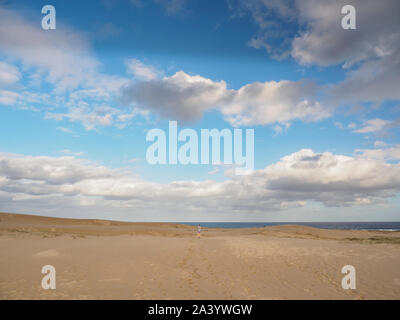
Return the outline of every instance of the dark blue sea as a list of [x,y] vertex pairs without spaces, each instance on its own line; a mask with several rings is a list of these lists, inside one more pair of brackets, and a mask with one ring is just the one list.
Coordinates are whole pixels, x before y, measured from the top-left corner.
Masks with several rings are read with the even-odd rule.
[[184,223],[182,224],[197,226],[199,223],[202,227],[215,228],[250,228],[283,225],[287,224],[307,226],[318,228],[327,229],[335,229],[358,230],[367,230],[390,231],[400,231],[400,222],[273,222],[275,223],[267,222],[199,222],[193,222],[191,223]]

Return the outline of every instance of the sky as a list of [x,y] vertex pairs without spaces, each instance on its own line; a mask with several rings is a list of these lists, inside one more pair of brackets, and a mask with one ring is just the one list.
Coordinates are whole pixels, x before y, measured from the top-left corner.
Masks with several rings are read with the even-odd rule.
[[[355,7],[356,29],[342,29],[342,0],[164,0],[40,1],[0,0],[0,211],[74,218],[95,218],[132,221],[264,221],[400,221],[400,3],[396,0],[352,0],[345,3]],[[246,175],[235,175],[235,164],[149,164],[145,154],[151,144],[145,137],[153,129],[168,131],[170,121],[177,121],[179,131],[188,128],[200,133],[202,129],[254,130],[254,170]],[[42,29],[42,8],[50,4],[56,9],[56,29]]]

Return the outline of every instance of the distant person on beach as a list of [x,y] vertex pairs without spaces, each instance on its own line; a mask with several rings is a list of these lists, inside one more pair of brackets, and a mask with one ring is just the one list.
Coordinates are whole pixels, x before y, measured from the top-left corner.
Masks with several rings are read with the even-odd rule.
[[201,228],[200,223],[197,227],[197,238],[200,238],[201,234]]

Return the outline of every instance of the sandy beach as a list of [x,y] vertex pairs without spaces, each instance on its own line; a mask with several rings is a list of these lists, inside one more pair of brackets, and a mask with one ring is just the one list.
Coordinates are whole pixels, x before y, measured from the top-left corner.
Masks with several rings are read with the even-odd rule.
[[[63,219],[0,213],[0,299],[400,299],[400,232],[327,230],[291,225],[246,229],[203,229],[201,240],[196,238],[196,228],[191,226],[165,223],[133,223],[92,220]],[[40,271],[44,265],[53,265],[56,269],[56,290],[45,290],[40,286],[43,275]],[[356,269],[356,290],[344,290],[340,284],[344,275],[340,272],[344,265],[353,265]]]

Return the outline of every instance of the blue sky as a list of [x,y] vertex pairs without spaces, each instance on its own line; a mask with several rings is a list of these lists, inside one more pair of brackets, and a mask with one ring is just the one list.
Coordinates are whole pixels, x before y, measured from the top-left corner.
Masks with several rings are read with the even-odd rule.
[[[0,210],[45,215],[152,221],[276,221],[399,220],[398,195],[400,188],[400,90],[400,52],[397,16],[400,7],[396,1],[386,0],[380,8],[372,1],[351,1],[357,12],[357,30],[341,29],[341,1],[333,1],[323,6],[315,0],[285,1],[248,1],[130,0],[104,1],[10,1],[0,2],[0,150]],[[168,121],[177,120],[179,128],[208,129],[255,129],[255,172],[246,177],[233,176],[231,166],[196,165],[151,165],[146,162],[146,133],[153,128],[168,129]],[[42,6],[52,4],[56,8],[57,29],[41,30]]]

